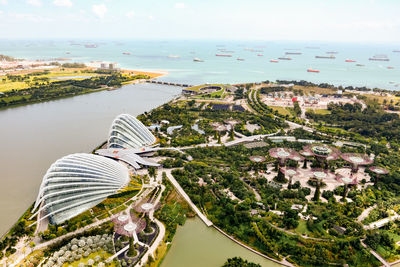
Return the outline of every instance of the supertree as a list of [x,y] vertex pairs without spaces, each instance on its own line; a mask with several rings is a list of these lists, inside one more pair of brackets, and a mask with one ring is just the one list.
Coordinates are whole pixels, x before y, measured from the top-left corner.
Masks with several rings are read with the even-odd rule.
[[369,156],[365,154],[353,153],[345,153],[341,154],[341,156],[342,159],[348,162],[352,165],[352,173],[357,173],[358,171],[359,166],[372,164],[373,162],[373,161]]
[[256,172],[257,172],[259,168],[260,170],[260,165],[266,160],[265,157],[256,155],[257,156],[250,156],[250,160],[253,162],[255,171]]
[[375,187],[376,186],[378,181],[381,177],[381,175],[385,175],[389,173],[390,172],[386,169],[381,167],[376,166],[372,166],[368,169],[371,171],[375,173],[376,175],[374,183]]
[[343,201],[347,196],[348,190],[350,185],[354,185],[358,184],[358,182],[357,178],[352,178],[351,176],[339,174],[337,175],[336,176],[336,180],[344,184],[344,190],[342,198]]
[[312,144],[304,147],[303,150],[305,152],[311,153],[316,159],[319,164],[322,168],[328,169],[328,161],[335,160],[340,156],[340,151],[334,147],[331,146],[326,144]]
[[292,168],[284,167],[286,168],[281,168],[281,171],[286,175],[284,176],[289,176],[289,180],[288,189],[291,189],[292,184],[292,180],[293,176],[297,175],[300,173],[297,170],[297,168]]
[[335,175],[327,170],[320,168],[312,168],[311,171],[312,178],[311,179],[316,181],[316,188],[313,199],[315,201],[319,201],[320,193],[321,182],[324,180],[329,178],[333,178]]
[[279,160],[279,165],[282,167],[284,167],[288,159],[292,159],[294,160],[299,159],[300,161],[301,157],[296,150],[295,152],[295,150],[288,148],[271,148],[269,151],[270,156]]

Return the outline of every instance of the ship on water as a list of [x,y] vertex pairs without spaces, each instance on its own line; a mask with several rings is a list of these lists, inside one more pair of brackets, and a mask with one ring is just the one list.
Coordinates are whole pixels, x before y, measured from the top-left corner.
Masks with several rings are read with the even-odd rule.
[[131,53],[129,52],[124,52],[121,54],[126,55],[131,55]]
[[197,62],[203,62],[205,61],[199,58],[196,57],[192,59],[194,60],[192,61]]
[[170,54],[172,55],[168,55],[168,58],[180,58],[180,56],[178,55],[174,55]]
[[400,50],[393,50],[392,52],[396,53],[400,53]]
[[232,55],[228,54],[217,54],[214,56],[221,57],[232,57]]
[[310,68],[311,69],[307,69],[307,72],[314,73],[320,73],[320,71],[319,70],[315,70]]
[[388,59],[387,55],[382,54],[376,55],[368,59],[371,61],[389,61],[389,57]]
[[354,60],[350,59],[346,59],[345,62],[350,63],[357,62]]
[[292,60],[292,58],[288,57],[280,57],[277,59],[282,60]]
[[320,59],[333,59],[337,58],[333,55],[329,55],[331,56],[315,56],[315,58]]
[[302,53],[300,52],[285,52],[285,55],[302,55]]
[[85,48],[97,48],[98,47],[97,44],[85,44]]
[[361,67],[366,66],[363,64],[358,63],[358,64],[355,65]]
[[241,58],[237,58],[238,61],[245,61],[245,59]]
[[327,51],[326,54],[338,54],[338,52],[336,51]]
[[280,61],[272,59],[269,61],[272,63],[278,63]]

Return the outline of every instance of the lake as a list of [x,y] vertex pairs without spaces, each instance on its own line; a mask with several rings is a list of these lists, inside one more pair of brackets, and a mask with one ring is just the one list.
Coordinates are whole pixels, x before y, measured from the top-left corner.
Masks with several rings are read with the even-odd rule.
[[164,259],[160,267],[205,267],[221,267],[227,259],[236,256],[241,257],[255,263],[257,263],[264,267],[283,266],[257,255],[234,242],[229,239],[212,227],[208,227],[197,217],[194,219],[188,219],[184,226],[179,226],[173,240],[171,247]]
[[90,152],[96,147],[107,139],[108,132],[114,117],[121,113],[127,113],[135,115],[148,111],[172,99],[181,92],[181,88],[151,84],[137,84],[135,85],[127,85],[117,90],[99,92],[47,102],[12,108],[0,111],[0,123],[1,127],[0,134],[1,146],[0,159],[0,175],[1,179],[0,196],[0,234],[5,233],[17,220],[30,205],[35,201],[42,178],[52,163],[58,159],[71,153]]

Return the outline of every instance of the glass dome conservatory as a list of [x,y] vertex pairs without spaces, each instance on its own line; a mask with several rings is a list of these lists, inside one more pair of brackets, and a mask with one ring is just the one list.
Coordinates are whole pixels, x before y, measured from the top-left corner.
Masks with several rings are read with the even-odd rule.
[[108,148],[124,148],[128,149],[131,148],[135,149],[150,145],[155,143],[156,139],[150,131],[146,127],[144,124],[134,117],[128,114],[121,114],[115,118],[111,126],[108,142]]
[[38,221],[48,218],[51,224],[59,224],[93,207],[126,185],[127,185],[130,179],[128,169],[114,160],[91,154],[71,154],[60,159],[51,165],[44,177],[35,204],[33,211],[37,211],[32,217],[39,214]]

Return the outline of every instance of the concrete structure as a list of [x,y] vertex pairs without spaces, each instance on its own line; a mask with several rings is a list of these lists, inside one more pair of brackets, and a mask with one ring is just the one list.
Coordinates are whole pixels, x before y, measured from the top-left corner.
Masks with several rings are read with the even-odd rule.
[[123,162],[127,163],[136,169],[140,169],[142,167],[139,165],[148,166],[158,167],[161,165],[157,163],[152,161],[151,161],[136,154],[136,150],[132,149],[115,149],[111,148],[109,149],[100,149],[95,152],[97,154],[105,157],[112,158],[123,161]]
[[32,217],[38,214],[38,222],[44,219],[48,218],[51,224],[59,224],[93,207],[126,185],[130,179],[128,169],[115,161],[107,158],[95,155],[82,153],[80,154],[74,154],[63,157],[51,165],[43,179],[33,211],[37,211]]
[[112,123],[109,135],[108,144],[108,148],[123,148],[127,149],[131,148],[136,149],[154,144],[156,141],[156,139],[150,131],[138,120],[134,117],[128,114],[121,114],[115,118],[115,119]]

